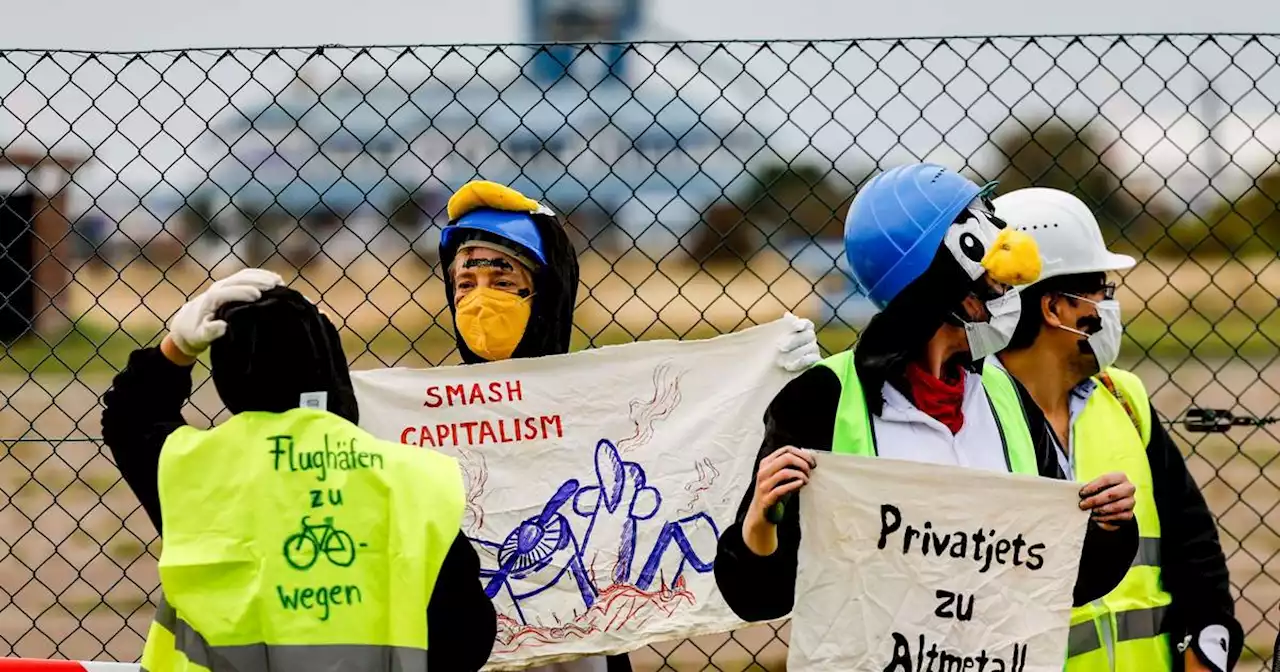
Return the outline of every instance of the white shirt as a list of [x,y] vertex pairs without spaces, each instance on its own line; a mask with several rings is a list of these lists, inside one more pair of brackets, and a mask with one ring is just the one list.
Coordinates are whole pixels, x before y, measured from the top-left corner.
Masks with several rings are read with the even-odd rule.
[[871,419],[879,456],[888,458],[957,466],[1008,473],[1004,446],[993,410],[981,381],[981,375],[966,372],[963,404],[964,425],[955,435],[942,423],[920,410],[900,392],[887,383],[883,388],[885,403],[882,415]]

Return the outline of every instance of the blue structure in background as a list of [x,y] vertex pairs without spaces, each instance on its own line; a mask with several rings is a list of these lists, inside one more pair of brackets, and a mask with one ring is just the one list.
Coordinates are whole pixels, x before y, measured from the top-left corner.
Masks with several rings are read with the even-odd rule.
[[818,238],[811,239],[806,237],[776,243],[781,253],[791,260],[791,268],[813,284],[815,292],[819,298],[818,309],[812,318],[820,327],[829,323],[862,329],[878,310],[852,276],[850,272],[842,239]]
[[381,81],[364,87],[343,79],[330,86],[312,86],[299,81],[261,107],[244,111],[228,107],[211,125],[212,158],[201,164],[213,166],[192,181],[160,185],[148,197],[147,208],[163,220],[197,193],[250,214],[275,209],[297,219],[312,214],[346,217],[360,210],[386,216],[421,190],[448,193],[475,178],[505,183],[564,212],[596,213],[599,221],[616,225],[636,239],[648,228],[667,236],[661,241],[638,240],[640,248],[662,255],[673,247],[670,236],[680,236],[696,224],[703,210],[750,179],[744,161],[759,154],[767,142],[735,109],[681,90],[659,77],[649,77],[633,91],[618,75],[626,73],[625,59],[615,60],[613,74],[594,84],[554,73],[543,57],[538,83],[515,69],[506,77]]
[[[630,39],[640,24],[640,0],[528,0],[528,7],[531,41],[538,43],[571,42],[623,42]],[[546,47],[534,56],[526,73],[542,86],[551,86],[571,73],[583,50],[575,45],[560,44]],[[607,75],[625,81],[627,72],[624,46],[620,44],[596,45],[591,51],[604,65]],[[593,57],[585,57],[585,61],[595,61]]]

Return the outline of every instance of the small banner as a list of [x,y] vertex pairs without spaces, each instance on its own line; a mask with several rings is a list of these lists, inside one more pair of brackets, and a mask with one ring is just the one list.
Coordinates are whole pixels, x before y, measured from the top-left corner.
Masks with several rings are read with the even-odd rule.
[[888,459],[820,454],[810,482],[802,491],[801,537],[788,667],[793,672],[921,672],[929,670],[980,670],[984,672],[1061,672],[1065,660],[1073,590],[1089,514],[1079,509],[1078,483]]

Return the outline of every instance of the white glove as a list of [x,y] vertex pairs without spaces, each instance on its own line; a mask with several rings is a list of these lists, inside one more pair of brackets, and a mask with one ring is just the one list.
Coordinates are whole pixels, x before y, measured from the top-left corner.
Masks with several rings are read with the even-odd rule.
[[780,353],[777,360],[778,365],[787,371],[793,373],[803,371],[820,361],[821,357],[814,324],[810,320],[798,317],[788,312],[783,318],[792,329],[792,333],[788,334],[778,345]]
[[182,352],[191,357],[197,357],[215,340],[223,335],[227,328],[226,322],[214,319],[214,313],[225,304],[237,302],[251,302],[260,299],[263,291],[285,284],[277,273],[259,269],[245,269],[214,283],[204,292],[191,299],[178,310],[170,321],[169,336],[175,346]]

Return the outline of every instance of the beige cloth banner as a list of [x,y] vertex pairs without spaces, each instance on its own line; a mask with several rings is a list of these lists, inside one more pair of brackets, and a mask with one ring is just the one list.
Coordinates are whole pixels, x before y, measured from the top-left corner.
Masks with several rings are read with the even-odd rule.
[[742,627],[718,593],[712,572],[719,532],[730,524],[753,476],[754,459],[762,438],[764,409],[792,375],[777,365],[778,345],[792,328],[782,320],[709,340],[642,342],[550,357],[421,370],[397,369],[352,372],[363,428],[382,438],[444,451],[461,459],[468,488],[467,514],[462,526],[481,556],[482,579],[499,612],[499,630],[489,669],[516,669],[595,654],[632,651],[646,645]]
[[801,542],[788,665],[790,672],[912,672],[955,670],[994,672],[1061,672],[1065,658],[1073,590],[1089,514],[1079,509],[1078,483],[879,458],[820,454],[811,481],[802,492]]

